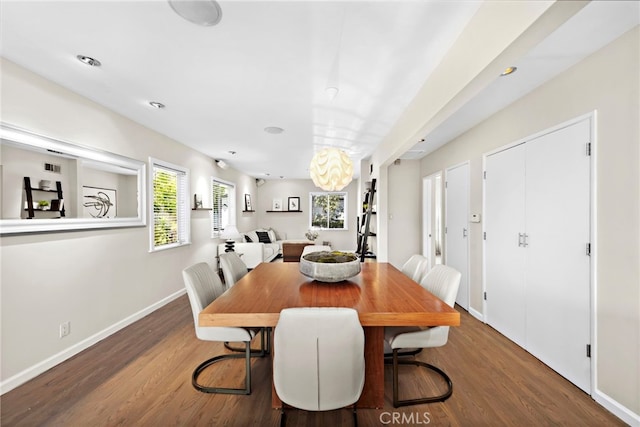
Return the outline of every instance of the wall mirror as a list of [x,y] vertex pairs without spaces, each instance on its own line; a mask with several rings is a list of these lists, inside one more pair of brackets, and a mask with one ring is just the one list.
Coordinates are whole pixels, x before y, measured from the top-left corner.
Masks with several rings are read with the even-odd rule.
[[65,142],[34,133],[6,124],[0,124],[0,234],[8,234],[53,231],[142,226],[146,225],[145,194],[145,163],[115,154]]

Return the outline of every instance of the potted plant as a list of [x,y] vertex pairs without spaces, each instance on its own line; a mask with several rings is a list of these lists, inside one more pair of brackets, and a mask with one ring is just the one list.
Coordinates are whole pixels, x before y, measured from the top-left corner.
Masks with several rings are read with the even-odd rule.
[[305,234],[305,236],[308,240],[313,241],[315,241],[316,240],[318,236],[318,232],[317,232],[313,230],[308,230]]
[[44,210],[48,210],[49,206],[49,202],[45,200],[40,200],[39,202],[38,200],[38,205],[39,209]]

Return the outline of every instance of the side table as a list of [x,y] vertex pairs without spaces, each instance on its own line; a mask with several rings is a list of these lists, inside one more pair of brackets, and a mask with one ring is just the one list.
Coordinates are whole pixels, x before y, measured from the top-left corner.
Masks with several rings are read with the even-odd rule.
[[313,242],[291,243],[284,242],[282,245],[283,257],[283,262],[299,262],[301,256],[303,251],[304,247],[311,245],[313,245]]

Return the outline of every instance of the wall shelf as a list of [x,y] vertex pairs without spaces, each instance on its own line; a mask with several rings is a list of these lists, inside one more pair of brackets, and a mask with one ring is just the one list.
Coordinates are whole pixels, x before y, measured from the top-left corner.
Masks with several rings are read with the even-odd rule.
[[368,246],[367,242],[369,237],[375,237],[377,234],[370,229],[371,216],[376,213],[372,209],[374,201],[374,196],[376,192],[376,179],[373,179],[370,187],[366,192],[363,204],[363,213],[362,222],[358,221],[357,246],[356,254],[358,254],[362,262],[364,262],[365,258],[376,258],[375,254],[368,250]]
[[256,211],[254,210],[244,210],[241,212],[246,213],[251,213]]
[[296,211],[290,210],[275,211],[273,210],[268,210],[265,212],[270,213],[301,213],[304,211],[300,210],[294,210]]
[[[27,207],[24,209],[27,213],[27,219],[31,219],[35,217],[35,212],[52,212],[56,213],[61,217],[65,217],[65,211],[63,201],[62,203],[63,197],[62,186],[61,181],[55,181],[56,186],[56,190],[48,189],[43,189],[32,186],[30,177],[23,177],[24,185],[24,191],[25,191]],[[57,195],[56,199],[45,200],[55,209],[43,209],[39,207],[35,208],[34,205],[34,193],[53,193]],[[57,207],[61,205],[61,209]]]

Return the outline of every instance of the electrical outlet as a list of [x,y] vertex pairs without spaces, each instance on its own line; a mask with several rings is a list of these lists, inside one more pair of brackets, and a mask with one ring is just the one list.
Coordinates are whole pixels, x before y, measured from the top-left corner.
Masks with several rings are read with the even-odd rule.
[[59,329],[59,337],[62,338],[70,334],[70,321],[66,321],[66,322],[61,323]]

